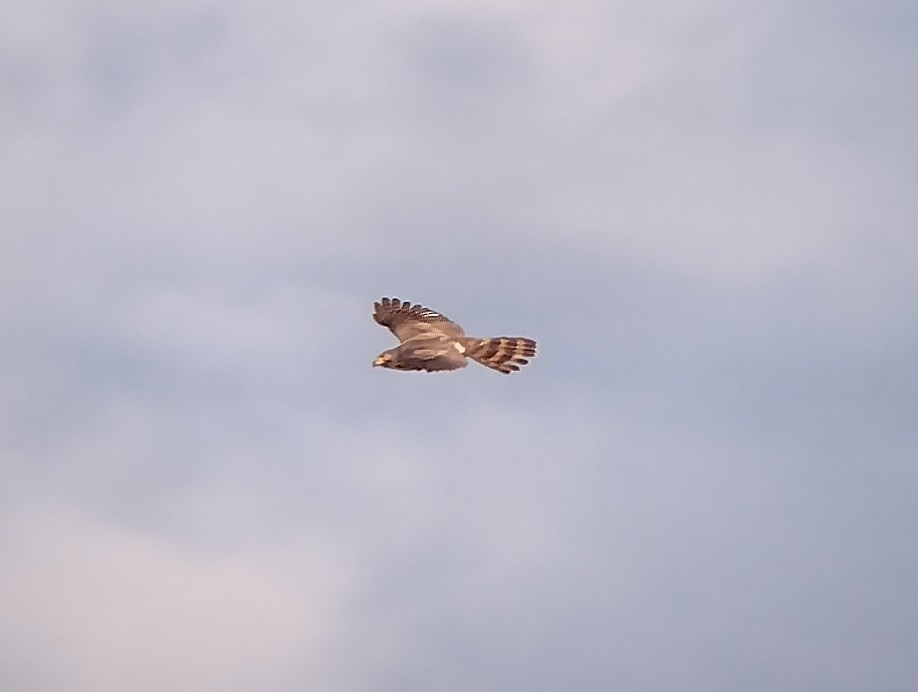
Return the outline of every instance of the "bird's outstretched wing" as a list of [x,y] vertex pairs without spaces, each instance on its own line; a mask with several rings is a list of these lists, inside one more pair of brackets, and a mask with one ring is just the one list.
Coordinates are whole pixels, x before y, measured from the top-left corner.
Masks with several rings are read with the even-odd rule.
[[378,302],[374,303],[374,318],[377,323],[389,328],[402,344],[407,340],[419,336],[436,334],[451,337],[462,337],[465,333],[460,326],[442,314],[423,306],[393,298],[384,297]]

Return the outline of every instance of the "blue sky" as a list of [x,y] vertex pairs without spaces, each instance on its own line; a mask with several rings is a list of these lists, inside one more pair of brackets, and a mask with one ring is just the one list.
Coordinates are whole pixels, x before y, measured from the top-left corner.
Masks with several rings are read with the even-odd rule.
[[[918,319],[917,11],[910,2],[589,2],[161,2],[30,3],[13,0],[0,13],[0,681],[19,691],[232,690],[757,690],[912,691],[918,684],[918,541]],[[446,374],[406,374],[369,367],[394,340],[369,317],[380,295],[395,295],[443,311],[475,335],[520,334],[539,340],[540,357],[509,378],[476,366]]]

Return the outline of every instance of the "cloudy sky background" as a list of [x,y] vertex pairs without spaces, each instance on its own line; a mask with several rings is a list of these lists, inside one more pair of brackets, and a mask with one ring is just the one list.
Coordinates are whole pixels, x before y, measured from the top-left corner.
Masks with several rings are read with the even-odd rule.
[[[0,687],[21,692],[328,690],[351,692],[454,690],[914,690],[918,684],[918,318],[918,10],[913,2],[590,1],[290,2],[8,2],[0,19]],[[370,320],[372,300],[393,294],[440,309],[477,335],[518,334],[539,339],[541,356],[521,374],[505,378],[477,366],[448,375],[403,374],[369,367],[394,339]]]

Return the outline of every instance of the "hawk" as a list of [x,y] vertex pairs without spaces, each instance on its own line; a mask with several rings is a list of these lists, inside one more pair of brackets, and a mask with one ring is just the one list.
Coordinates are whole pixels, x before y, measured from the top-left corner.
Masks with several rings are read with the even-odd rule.
[[372,365],[399,370],[424,370],[429,372],[460,369],[466,366],[469,358],[506,375],[517,370],[536,354],[536,342],[528,338],[516,337],[499,337],[486,339],[467,337],[460,326],[443,315],[431,309],[394,298],[384,297],[374,304],[374,318],[376,322],[390,329],[400,342],[399,346],[383,352],[374,361]]

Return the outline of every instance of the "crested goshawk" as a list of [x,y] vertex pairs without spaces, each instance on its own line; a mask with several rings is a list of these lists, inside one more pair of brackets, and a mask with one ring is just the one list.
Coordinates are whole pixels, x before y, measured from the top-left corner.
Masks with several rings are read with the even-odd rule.
[[469,357],[481,364],[505,374],[516,371],[536,354],[536,342],[528,338],[516,337],[475,338],[466,336],[460,326],[443,315],[431,309],[394,298],[384,298],[374,304],[374,318],[379,324],[389,328],[400,341],[399,346],[383,352],[374,360],[373,365],[391,369],[437,371],[453,370],[466,367]]

